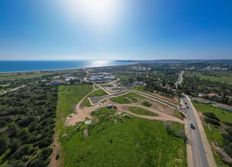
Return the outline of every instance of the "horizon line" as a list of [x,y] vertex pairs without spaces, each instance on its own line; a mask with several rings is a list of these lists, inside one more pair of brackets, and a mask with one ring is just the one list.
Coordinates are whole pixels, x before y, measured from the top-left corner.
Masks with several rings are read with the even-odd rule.
[[33,59],[35,60],[31,59],[10,59],[0,60],[1,61],[191,61],[196,60],[194,61],[205,60],[203,61],[210,60],[232,60],[232,58],[210,58],[212,59],[208,58],[194,59],[195,58],[191,59],[192,58],[187,59],[183,59],[179,58],[181,59]]

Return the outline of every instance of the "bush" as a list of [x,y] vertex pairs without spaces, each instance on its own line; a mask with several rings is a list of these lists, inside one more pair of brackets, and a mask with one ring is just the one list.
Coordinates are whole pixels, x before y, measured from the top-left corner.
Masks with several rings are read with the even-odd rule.
[[9,167],[24,167],[27,165],[25,163],[20,160],[11,160],[9,164],[10,164]]
[[220,122],[217,120],[207,117],[204,118],[204,119],[206,123],[208,123],[212,124],[216,126],[220,126]]
[[228,122],[224,121],[222,122],[228,126],[232,127],[232,122]]
[[44,161],[44,160],[39,159],[35,159],[31,161],[27,166],[28,167],[46,167],[47,166]]
[[141,104],[143,105],[147,107],[153,106],[152,105],[150,102],[146,101],[145,101]]
[[206,112],[202,114],[206,115],[205,116],[215,120],[219,122],[220,122],[220,120],[214,113],[210,112]]
[[50,148],[43,148],[39,155],[39,157],[40,157],[45,160],[48,158],[46,157],[49,157],[52,152],[52,149]]
[[19,159],[23,156],[21,155],[31,155],[32,154],[34,150],[33,149],[30,145],[23,145],[19,147],[13,155],[13,158],[18,159]]
[[182,138],[182,139],[186,140],[186,136],[184,130],[182,129],[176,129],[171,125],[173,124],[166,124],[166,128],[169,134],[174,136],[178,138]]
[[2,154],[7,147],[7,138],[4,136],[0,136],[0,156]]
[[34,121],[34,118],[30,116],[28,117],[23,118],[21,121],[18,122],[18,123],[20,126],[27,127],[30,123]]
[[60,158],[60,154],[57,154],[56,156],[56,160],[58,160]]
[[52,138],[47,137],[45,138],[44,138],[40,141],[38,143],[39,148],[41,148],[49,146],[52,142]]

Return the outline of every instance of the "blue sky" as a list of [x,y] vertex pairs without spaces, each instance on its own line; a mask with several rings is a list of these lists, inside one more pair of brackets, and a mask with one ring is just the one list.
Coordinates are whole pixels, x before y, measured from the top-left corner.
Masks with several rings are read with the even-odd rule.
[[232,1],[228,0],[125,0],[40,0],[36,1],[20,0],[13,1],[5,0],[0,0],[0,60],[41,60],[94,59],[218,59],[222,58],[228,59],[232,59]]

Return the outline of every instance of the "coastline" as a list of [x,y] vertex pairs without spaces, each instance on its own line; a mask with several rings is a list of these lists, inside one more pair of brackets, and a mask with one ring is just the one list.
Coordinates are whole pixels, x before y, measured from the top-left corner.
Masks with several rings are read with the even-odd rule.
[[[48,72],[58,71],[71,70],[77,70],[95,68],[110,67],[122,66],[129,65],[138,64],[138,62],[136,61],[133,62],[132,60],[130,64],[129,62],[126,64],[117,64],[113,65],[112,63],[112,65],[98,66],[92,66],[78,67],[74,68],[76,67],[72,68],[73,67],[69,68],[60,68],[50,69],[34,70],[29,70],[13,71],[0,71],[0,75],[3,74],[9,74],[24,73],[33,73]],[[117,61],[115,62],[119,62],[121,61]]]

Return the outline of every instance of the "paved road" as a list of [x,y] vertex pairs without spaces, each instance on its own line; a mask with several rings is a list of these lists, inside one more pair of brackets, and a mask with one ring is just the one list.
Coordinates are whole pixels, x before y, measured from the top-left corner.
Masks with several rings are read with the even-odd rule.
[[[208,167],[210,166],[208,162],[206,153],[201,136],[199,130],[197,119],[194,114],[194,112],[191,103],[190,105],[191,101],[186,97],[183,98],[184,104],[189,107],[186,107],[185,112],[187,116],[187,123],[188,139],[190,143],[192,152],[193,167]],[[190,123],[193,123],[195,127],[195,129],[190,128]]]

